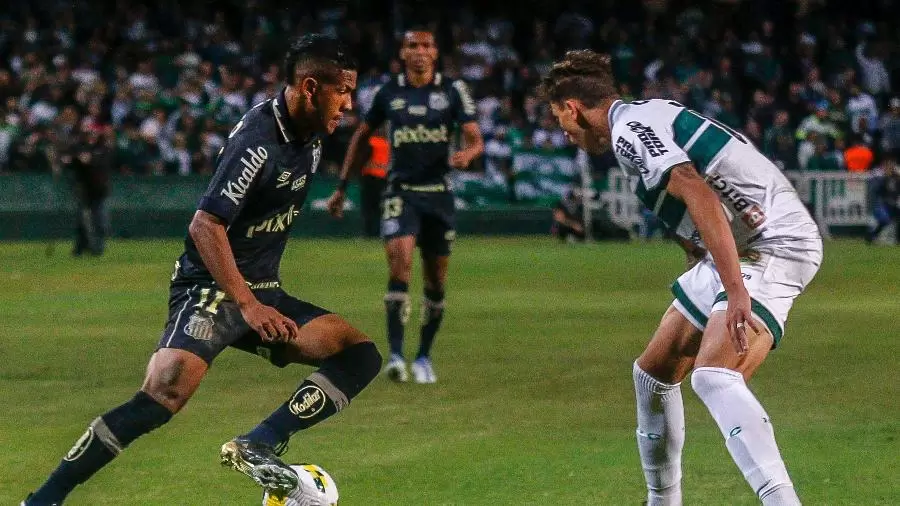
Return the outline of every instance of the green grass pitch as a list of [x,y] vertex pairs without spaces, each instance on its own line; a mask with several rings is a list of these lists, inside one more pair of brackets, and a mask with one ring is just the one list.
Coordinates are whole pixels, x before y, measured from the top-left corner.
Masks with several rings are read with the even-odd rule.
[[[438,385],[393,385],[380,377],[340,415],[294,437],[286,459],[319,463],[336,478],[344,505],[637,505],[644,496],[635,443],[631,366],[671,299],[668,287],[684,265],[678,247],[660,242],[566,246],[544,238],[463,238],[457,243],[452,261],[445,321],[434,352]],[[42,481],[94,417],[129,398],[139,386],[166,315],[167,282],[182,243],[175,241],[113,241],[106,257],[74,259],[60,252],[47,259],[43,243],[0,244],[0,504],[15,504]],[[842,241],[827,243],[824,268],[794,307],[781,348],[772,354],[750,385],[772,417],[781,449],[802,498],[810,505],[885,505],[900,502],[897,473],[900,408],[897,377],[898,309],[900,305],[900,249]],[[312,369],[300,366],[279,370],[250,355],[230,349],[218,359],[192,401],[169,425],[139,440],[69,498],[72,505],[259,505],[261,492],[245,478],[218,466],[219,444],[254,425],[285,399]],[[342,314],[385,348],[382,299],[386,270],[379,242],[294,239],[288,248],[281,275],[291,293]],[[687,432],[683,486],[687,505],[751,505],[757,502],[728,455],[714,423],[686,384]],[[421,286],[418,276],[411,289],[418,315]],[[410,325],[408,353],[417,345],[417,325]]]

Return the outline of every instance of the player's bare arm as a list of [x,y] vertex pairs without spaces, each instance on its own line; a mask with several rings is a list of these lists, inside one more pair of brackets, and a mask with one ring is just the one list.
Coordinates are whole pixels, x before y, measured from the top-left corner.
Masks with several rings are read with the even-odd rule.
[[250,289],[239,272],[232,250],[227,237],[225,223],[218,217],[205,211],[197,210],[189,226],[189,233],[195,242],[198,251],[213,278],[216,282],[240,308],[242,315],[249,326],[265,340],[292,340],[297,337],[298,329],[294,321],[282,315],[275,309],[259,302]]
[[346,152],[342,165],[340,177],[340,181],[338,187],[330,197],[327,203],[327,209],[331,215],[339,218],[343,216],[343,210],[346,197],[346,188],[348,184],[350,175],[354,168],[359,167],[364,161],[362,155],[362,149],[365,145],[373,130],[366,121],[361,121],[359,125],[351,137]]
[[571,228],[581,233],[583,232],[582,224],[575,220],[567,218],[563,210],[559,209],[553,209],[553,217],[555,221],[563,225]]
[[461,128],[463,139],[463,148],[452,155],[450,159],[450,165],[455,168],[460,169],[468,168],[472,161],[483,153],[484,149],[483,138],[477,122],[472,121],[463,124]]
[[750,296],[743,283],[737,248],[729,224],[717,195],[698,174],[692,163],[681,163],[670,170],[670,178],[666,188],[669,194],[677,198],[685,203],[689,214],[714,260],[724,288],[728,296],[728,306],[726,314],[726,324],[737,354],[744,354],[748,349],[748,339],[745,326],[749,325],[756,333],[760,331],[752,316]]

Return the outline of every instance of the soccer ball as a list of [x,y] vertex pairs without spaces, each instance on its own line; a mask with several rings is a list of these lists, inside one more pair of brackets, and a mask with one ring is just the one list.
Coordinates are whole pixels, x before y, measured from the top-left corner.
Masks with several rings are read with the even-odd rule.
[[264,494],[262,506],[337,506],[339,497],[336,485],[330,474],[318,465],[310,464],[293,464],[289,466],[295,471],[299,478],[299,484],[297,488],[285,496],[278,496],[271,494],[267,490]]

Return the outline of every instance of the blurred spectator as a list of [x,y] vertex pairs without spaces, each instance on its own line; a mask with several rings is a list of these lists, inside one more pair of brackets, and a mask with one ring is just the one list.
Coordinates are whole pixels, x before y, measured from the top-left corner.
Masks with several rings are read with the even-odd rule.
[[812,133],[816,134],[820,137],[832,140],[842,137],[842,133],[833,122],[828,119],[829,103],[825,100],[819,100],[816,105],[814,114],[811,114],[803,119],[798,128],[796,134],[797,139],[804,140]]
[[862,83],[866,90],[873,95],[877,96],[891,92],[890,77],[883,59],[887,50],[883,43],[871,44],[862,41],[856,48],[855,53],[861,72]]
[[876,221],[867,238],[868,242],[873,242],[889,224],[894,223],[896,235],[895,244],[900,244],[900,165],[898,165],[895,153],[891,152],[885,154],[881,167],[882,176],[875,181],[874,200],[874,217]]
[[890,152],[895,153],[900,152],[900,96],[891,98],[888,111],[883,115],[880,123],[880,127],[882,131],[881,148],[886,152]]
[[862,136],[855,134],[851,139],[851,144],[844,151],[843,156],[844,164],[847,170],[851,172],[865,172],[870,169],[874,160],[874,154],[870,147],[864,142]]
[[512,163],[513,146],[508,141],[507,129],[504,125],[495,129],[493,136],[486,141],[483,157],[485,166],[485,170],[488,175],[503,181],[508,190],[507,197],[511,203],[516,200],[515,187],[515,175]]
[[788,113],[784,110],[779,110],[775,113],[773,124],[765,130],[762,144],[763,152],[779,166],[783,170],[794,170],[798,169],[796,161],[797,155],[795,145],[794,134],[790,127]]
[[12,171],[24,172],[29,171],[34,171],[50,173],[52,168],[50,160],[52,151],[51,142],[51,137],[46,126],[37,126],[32,129],[30,134],[20,136],[9,156],[9,164]]
[[[878,110],[874,99],[870,94],[866,93],[857,85],[852,85],[850,89],[850,97],[847,103],[847,110],[849,117],[851,131],[857,134],[870,133],[876,129],[878,125]],[[865,121],[861,121],[864,117]]]
[[813,152],[806,164],[805,170],[810,171],[825,171],[830,172],[842,170],[842,158],[838,150],[833,150],[829,149],[828,143],[824,137],[816,136],[813,141]]
[[18,136],[20,131],[17,118],[12,114],[6,112],[0,107],[0,172],[7,170],[10,166],[10,158],[12,146]]

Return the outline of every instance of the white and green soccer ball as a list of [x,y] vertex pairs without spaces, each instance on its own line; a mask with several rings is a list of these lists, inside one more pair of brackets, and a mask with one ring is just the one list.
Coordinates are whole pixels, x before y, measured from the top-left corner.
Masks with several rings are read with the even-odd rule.
[[271,494],[267,491],[263,495],[262,506],[337,506],[339,497],[336,485],[330,474],[318,465],[312,464],[293,464],[289,466],[295,471],[299,478],[299,486],[294,490],[285,496],[278,496]]

